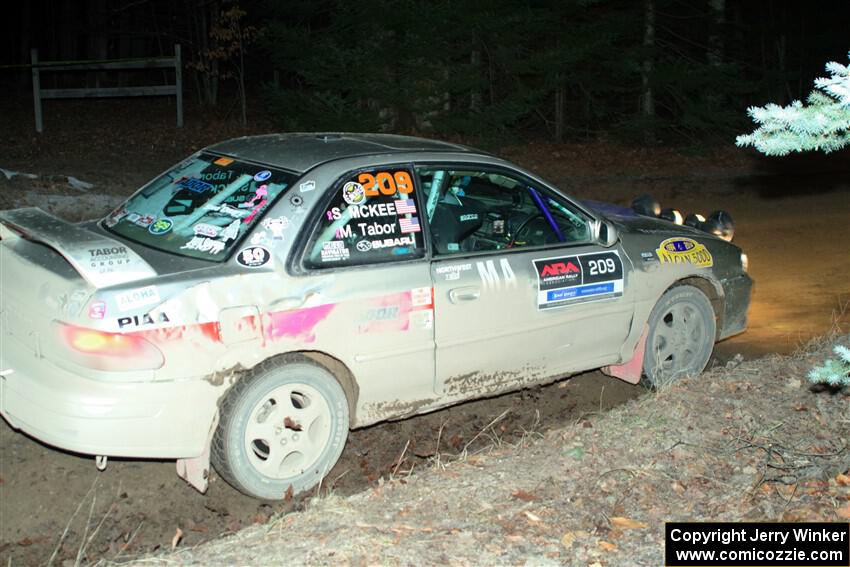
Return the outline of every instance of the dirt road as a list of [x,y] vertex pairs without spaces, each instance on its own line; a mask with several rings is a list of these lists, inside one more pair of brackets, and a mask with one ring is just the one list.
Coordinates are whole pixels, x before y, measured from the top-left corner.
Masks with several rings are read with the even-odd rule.
[[[750,272],[757,282],[748,333],[717,345],[714,364],[722,364],[740,352],[746,359],[772,352],[790,352],[799,344],[840,324],[847,330],[850,295],[850,181],[814,175],[782,176],[751,173],[724,175],[713,172],[672,176],[567,177],[550,159],[548,176],[578,196],[625,203],[639,192],[652,191],[667,205],[705,213],[720,207],[731,212],[739,229],[735,240],[749,255]],[[4,422],[0,423],[0,564],[44,564],[55,552],[54,565],[81,556],[86,562],[169,547],[179,528],[183,545],[191,545],[256,522],[265,522],[272,513],[301,506],[300,500],[270,505],[244,497],[214,476],[208,495],[199,495],[175,476],[173,462],[111,461],[105,472],[97,473],[93,459],[60,452],[14,432]],[[468,404],[397,423],[384,424],[352,433],[344,455],[322,489],[351,495],[392,476],[401,478],[432,460],[501,443],[513,443],[525,435],[579,420],[585,414],[601,411],[643,394],[644,390],[593,372],[550,386]],[[144,178],[157,172],[161,164],[139,164],[135,170],[125,163],[123,180]],[[0,193],[13,189],[21,187],[0,180]],[[0,166],[39,167],[38,161]],[[118,194],[129,190],[119,183]]]

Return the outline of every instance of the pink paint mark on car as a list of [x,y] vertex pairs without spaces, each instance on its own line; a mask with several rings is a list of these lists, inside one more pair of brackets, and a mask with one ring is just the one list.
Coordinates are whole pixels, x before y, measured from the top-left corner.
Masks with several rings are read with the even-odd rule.
[[326,304],[312,307],[286,311],[272,312],[268,314],[268,322],[266,326],[266,334],[271,341],[283,338],[292,338],[304,342],[315,342],[314,328],[329,315],[336,304]]

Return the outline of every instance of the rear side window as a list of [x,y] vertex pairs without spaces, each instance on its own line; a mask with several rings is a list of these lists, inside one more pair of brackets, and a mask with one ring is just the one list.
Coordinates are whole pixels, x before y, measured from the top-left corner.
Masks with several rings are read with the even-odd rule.
[[216,261],[224,261],[229,252],[258,221],[262,214],[292,183],[295,178],[293,174],[270,167],[242,162],[231,158],[202,153],[187,160],[153,181],[108,216],[103,223],[106,228],[124,237],[149,247],[180,255]]
[[305,265],[311,268],[322,268],[361,265],[420,258],[425,254],[422,223],[419,204],[415,193],[412,171],[406,168],[384,168],[357,172],[344,176],[333,190],[333,195],[317,224],[306,250]]

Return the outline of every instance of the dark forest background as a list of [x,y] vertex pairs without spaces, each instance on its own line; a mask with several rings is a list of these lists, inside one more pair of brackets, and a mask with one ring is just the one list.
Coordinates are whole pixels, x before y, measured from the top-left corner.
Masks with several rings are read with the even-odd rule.
[[[850,42],[850,3],[846,0],[801,1],[663,0],[596,0],[528,1],[496,0],[306,1],[240,0],[35,0],[7,4],[2,22],[0,84],[7,96],[30,97],[30,48],[38,48],[41,61],[133,58],[172,55],[174,43],[182,44],[186,103],[239,118],[262,116],[281,130],[377,130],[451,137],[498,137],[553,140],[616,139],[655,144],[725,141],[750,128],[746,107],[804,98],[830,59],[846,63]],[[166,71],[53,73],[42,78],[43,87],[115,86],[170,81]]]

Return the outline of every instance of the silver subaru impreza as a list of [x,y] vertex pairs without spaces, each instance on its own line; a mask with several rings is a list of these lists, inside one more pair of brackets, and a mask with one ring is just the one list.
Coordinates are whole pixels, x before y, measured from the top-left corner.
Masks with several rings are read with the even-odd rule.
[[704,370],[715,342],[745,330],[752,285],[741,249],[715,234],[624,208],[575,200],[534,174],[502,159],[459,145],[409,137],[373,134],[282,134],[234,139],[205,148],[151,181],[104,219],[72,225],[34,208],[0,212],[0,413],[13,426],[52,446],[95,456],[101,468],[109,456],[176,459],[178,473],[199,490],[206,490],[210,465],[235,488],[259,498],[280,499],[315,486],[338,460],[350,429],[427,412],[458,402],[538,384],[597,368],[628,381],[655,385]]

